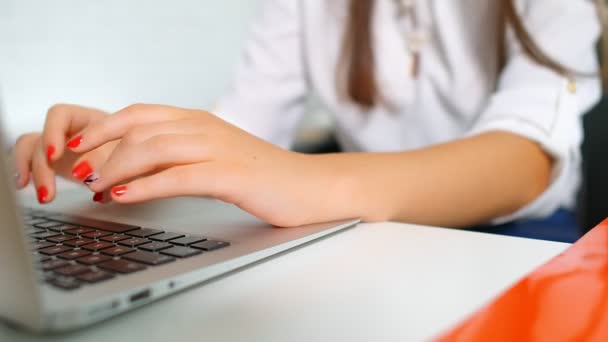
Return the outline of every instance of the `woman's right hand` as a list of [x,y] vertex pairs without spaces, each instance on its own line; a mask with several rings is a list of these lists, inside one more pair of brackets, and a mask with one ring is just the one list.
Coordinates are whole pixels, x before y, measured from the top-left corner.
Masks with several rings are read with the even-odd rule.
[[[103,119],[107,114],[99,110],[73,105],[62,104],[52,106],[48,111],[43,132],[25,134],[19,137],[14,148],[14,160],[16,173],[15,180],[18,189],[25,188],[32,180],[37,191],[39,203],[47,203],[52,201],[56,195],[55,175],[81,183],[93,170],[101,165],[109,156],[118,142],[111,142],[104,145],[83,155],[78,155],[70,151],[65,145],[77,144],[75,141],[66,142],[66,138],[80,131],[93,122]],[[97,193],[94,199],[100,201],[103,197],[110,198]]]

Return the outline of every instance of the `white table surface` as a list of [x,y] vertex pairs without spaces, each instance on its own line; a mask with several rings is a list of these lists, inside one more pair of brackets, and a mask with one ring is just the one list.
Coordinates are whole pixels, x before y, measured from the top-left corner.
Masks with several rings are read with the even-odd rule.
[[35,336],[0,325],[0,341],[76,341],[80,342],[101,341],[245,341],[406,341],[427,340],[462,320],[525,274],[567,248],[568,244],[395,223],[364,224],[216,280],[102,323],[74,333],[48,337]]

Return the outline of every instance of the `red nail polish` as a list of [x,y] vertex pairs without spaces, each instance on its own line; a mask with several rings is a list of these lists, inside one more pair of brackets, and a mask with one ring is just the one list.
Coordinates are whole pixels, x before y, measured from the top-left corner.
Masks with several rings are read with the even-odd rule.
[[117,186],[112,189],[112,192],[114,195],[119,197],[125,194],[127,189],[127,187],[125,186]]
[[95,193],[93,197],[93,201],[97,202],[101,202],[103,199],[103,194],[102,192],[98,192],[96,193]]
[[82,142],[83,140],[82,136],[78,135],[80,136],[75,137],[67,142],[67,147],[71,148],[75,148],[79,146]]
[[48,198],[48,189],[44,186],[40,186],[37,190],[37,194],[39,203],[43,204],[47,202]]
[[88,176],[93,173],[93,169],[87,161],[83,161],[73,168],[72,173],[73,177],[80,180],[83,180]]
[[47,160],[49,161],[53,160],[51,159],[56,150],[54,146],[50,145],[47,148],[46,152],[47,156]]

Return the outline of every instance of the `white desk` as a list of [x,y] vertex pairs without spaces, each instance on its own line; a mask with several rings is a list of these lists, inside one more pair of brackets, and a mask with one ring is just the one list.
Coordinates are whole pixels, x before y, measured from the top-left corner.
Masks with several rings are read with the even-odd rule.
[[526,273],[567,248],[568,244],[499,236],[469,232],[392,223],[360,224],[354,228],[212,282],[76,333],[46,338],[29,335],[0,325],[0,342],[36,341],[87,342],[92,341],[107,342],[144,340],[148,342],[195,341],[407,341],[428,339],[463,319]]

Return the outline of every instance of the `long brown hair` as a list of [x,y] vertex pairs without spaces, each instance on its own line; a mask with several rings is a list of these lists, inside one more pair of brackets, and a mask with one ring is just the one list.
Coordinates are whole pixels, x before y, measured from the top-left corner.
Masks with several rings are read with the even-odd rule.
[[[378,103],[379,92],[374,73],[374,53],[372,47],[372,38],[371,27],[375,0],[350,0],[340,63],[344,67],[337,70],[338,89],[342,89],[348,99],[364,108],[370,108]],[[579,74],[551,58],[541,50],[527,30],[517,12],[513,0],[500,0],[498,19],[497,55],[500,70],[506,63],[505,41],[506,27],[510,27],[525,53],[534,61],[568,77]],[[596,0],[600,16],[605,9],[603,0]],[[605,87],[608,86],[608,73],[603,73]],[[604,58],[608,58],[608,44],[604,44],[606,50]]]

